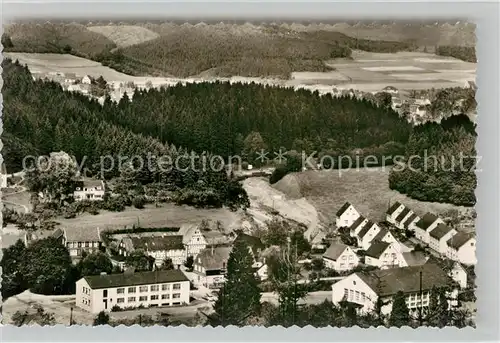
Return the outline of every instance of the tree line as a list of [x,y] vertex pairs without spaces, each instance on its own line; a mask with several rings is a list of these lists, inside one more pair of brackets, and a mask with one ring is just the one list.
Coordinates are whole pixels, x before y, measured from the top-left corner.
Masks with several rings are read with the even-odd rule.
[[436,49],[436,53],[437,55],[453,57],[467,62],[477,63],[476,50],[475,46],[469,47],[471,46],[438,46]]
[[[415,126],[410,136],[405,153],[406,159],[404,168],[393,168],[389,176],[389,187],[415,199],[425,201],[453,203],[457,205],[472,206],[476,203],[475,191],[477,180],[475,172],[476,158],[476,151],[475,146],[477,135],[474,125],[466,115],[456,115],[443,120],[439,123],[429,122],[421,125]],[[418,157],[410,160],[411,155]]]

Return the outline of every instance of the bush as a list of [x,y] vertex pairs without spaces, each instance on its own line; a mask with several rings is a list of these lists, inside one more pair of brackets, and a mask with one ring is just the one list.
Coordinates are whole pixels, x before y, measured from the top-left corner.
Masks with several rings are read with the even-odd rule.
[[112,312],[118,312],[122,311],[122,308],[115,304],[111,309]]
[[137,196],[132,199],[132,205],[137,208],[139,209],[143,209],[146,203],[146,198],[143,196]]

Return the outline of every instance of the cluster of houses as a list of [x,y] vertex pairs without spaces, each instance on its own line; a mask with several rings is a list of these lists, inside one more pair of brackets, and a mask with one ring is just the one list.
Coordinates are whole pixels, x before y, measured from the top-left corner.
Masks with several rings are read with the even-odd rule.
[[[331,244],[322,257],[327,267],[343,273],[362,265],[376,267],[372,270],[352,273],[340,281],[332,285],[332,302],[348,301],[357,304],[359,311],[368,313],[374,310],[379,299],[383,304],[381,311],[385,314],[390,313],[392,306],[392,298],[399,290],[405,294],[408,307],[416,316],[420,310],[425,310],[429,304],[429,294],[433,287],[447,287],[450,307],[456,305],[459,288],[467,288],[467,273],[464,266],[476,265],[475,246],[476,242],[475,235],[457,231],[446,225],[444,221],[436,215],[428,213],[421,217],[403,204],[396,202],[386,212],[386,228],[362,216],[351,203],[346,202],[336,214],[336,228],[348,228],[350,236],[356,238],[356,247],[340,243]],[[424,246],[428,246],[434,254],[450,262],[451,269],[447,271],[431,261],[424,251],[417,251],[396,239],[394,232],[408,230],[415,232],[415,238]]]

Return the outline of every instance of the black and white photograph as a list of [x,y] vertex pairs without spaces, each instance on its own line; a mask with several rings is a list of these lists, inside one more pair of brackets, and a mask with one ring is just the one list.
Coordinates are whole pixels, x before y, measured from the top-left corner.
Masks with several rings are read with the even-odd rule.
[[274,19],[253,17],[172,18],[166,12],[152,17],[113,16],[52,18],[44,15],[4,19],[2,30],[2,145],[1,156],[2,250],[1,266],[2,324],[17,326],[132,326],[161,326],[362,327],[476,327],[476,168],[481,159],[477,151],[476,23],[468,18],[414,19],[359,19],[336,17],[334,13],[325,13],[323,18]]

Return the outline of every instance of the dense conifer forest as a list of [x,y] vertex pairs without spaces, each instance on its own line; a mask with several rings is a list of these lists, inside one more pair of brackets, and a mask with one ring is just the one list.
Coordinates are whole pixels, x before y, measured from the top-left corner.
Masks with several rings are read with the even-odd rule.
[[[476,154],[475,145],[477,136],[474,125],[466,115],[455,115],[444,120],[439,124],[430,122],[425,124],[416,126],[409,138],[406,151],[407,163],[413,167],[400,170],[392,169],[389,179],[390,187],[419,200],[438,202],[446,202],[458,205],[471,206],[475,204],[476,198],[474,193],[477,183],[475,172]],[[409,162],[408,156],[418,156]],[[461,163],[461,154],[463,158]]]
[[437,55],[453,57],[467,62],[477,63],[476,50],[475,46],[470,47],[468,46],[439,46],[436,50]]

